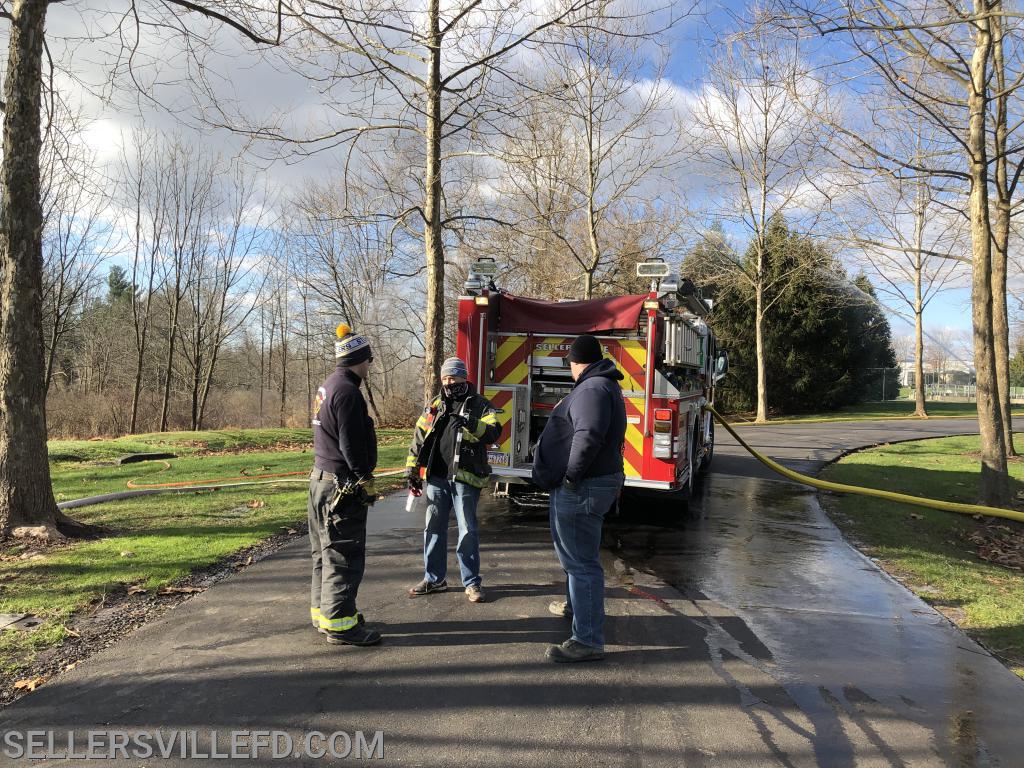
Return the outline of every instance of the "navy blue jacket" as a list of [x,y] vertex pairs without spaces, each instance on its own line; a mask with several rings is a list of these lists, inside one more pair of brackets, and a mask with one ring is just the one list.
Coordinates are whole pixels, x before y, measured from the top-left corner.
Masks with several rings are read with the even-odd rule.
[[626,427],[626,416],[620,381],[624,378],[610,359],[605,358],[588,366],[580,376],[571,392],[555,407],[539,439],[533,460],[532,481],[546,491],[559,486],[566,480],[574,484],[585,478],[623,472],[622,453]]
[[373,421],[369,416],[365,400],[360,390],[362,380],[346,367],[338,366],[318,390],[313,408],[314,463],[317,468],[340,476],[342,482],[370,477],[377,463],[377,443]]

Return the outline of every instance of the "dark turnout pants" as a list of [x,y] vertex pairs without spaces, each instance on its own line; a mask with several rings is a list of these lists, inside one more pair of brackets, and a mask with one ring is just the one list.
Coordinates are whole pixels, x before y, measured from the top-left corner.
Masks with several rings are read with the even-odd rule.
[[308,510],[309,534],[313,566],[311,586],[311,619],[317,627],[330,631],[343,631],[357,625],[356,597],[364,572],[366,535],[367,505],[361,496],[345,498],[337,509],[332,509],[330,501],[335,489],[334,474],[315,468],[310,475]]

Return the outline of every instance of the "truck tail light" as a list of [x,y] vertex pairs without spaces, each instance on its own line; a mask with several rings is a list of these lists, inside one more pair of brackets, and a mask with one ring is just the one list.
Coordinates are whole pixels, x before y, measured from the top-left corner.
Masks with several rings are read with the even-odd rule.
[[654,458],[671,458],[674,453],[674,436],[672,428],[673,413],[671,409],[654,409],[654,423],[653,454]]

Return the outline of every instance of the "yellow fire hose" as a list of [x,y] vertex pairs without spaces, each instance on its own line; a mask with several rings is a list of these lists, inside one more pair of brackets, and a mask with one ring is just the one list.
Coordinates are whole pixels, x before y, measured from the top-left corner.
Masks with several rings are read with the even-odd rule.
[[737,441],[745,449],[765,466],[790,480],[822,490],[854,494],[925,507],[938,510],[970,515],[984,515],[1024,522],[1024,513],[1000,508],[931,499],[877,489],[861,487],[825,481],[802,474],[787,468],[757,451],[744,441],[724,418],[712,406],[705,406],[716,419]]

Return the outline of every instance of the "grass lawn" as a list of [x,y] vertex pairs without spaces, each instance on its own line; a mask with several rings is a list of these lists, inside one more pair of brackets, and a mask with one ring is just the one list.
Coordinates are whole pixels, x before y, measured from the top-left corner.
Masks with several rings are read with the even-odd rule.
[[[906,400],[895,400],[891,401],[863,403],[832,412],[777,416],[771,417],[769,423],[819,422],[871,420],[889,418],[914,418],[915,402]],[[927,410],[930,418],[961,417],[976,417],[978,412],[974,402],[948,402],[936,401],[927,403]],[[753,422],[753,413],[733,414],[730,418],[731,423],[743,424],[748,421]],[[1013,416],[1024,416],[1024,410],[1013,410]]]
[[[1024,677],[1024,544],[1024,525],[1002,519],[977,520],[971,517],[851,495],[822,497],[826,508],[843,531],[867,554],[877,559],[880,565],[1002,658],[1019,675]],[[826,468],[821,477],[833,481],[967,503],[976,502],[979,472],[979,438],[975,436],[924,440],[884,446],[855,453]],[[1011,461],[1011,473],[1018,483],[1024,480],[1024,461]]]
[[[101,601],[108,594],[123,594],[130,584],[152,590],[171,583],[305,520],[306,489],[301,483],[145,497],[72,510],[69,514],[80,520],[109,526],[116,531],[116,536],[44,550],[26,560],[20,556],[36,551],[31,543],[6,544],[0,551],[0,613],[30,613],[45,620],[34,631],[0,631],[0,673],[11,674],[31,660],[35,652],[60,642],[68,635],[65,623],[71,615]],[[125,489],[128,481],[144,484],[192,481],[295,472],[300,479],[313,466],[310,430],[266,429],[148,435],[100,441],[52,441],[49,446],[54,493],[60,501]],[[381,430],[379,469],[402,466],[408,446],[409,431]],[[111,460],[120,455],[141,451],[174,452],[183,458],[118,466]],[[400,479],[377,482],[381,491],[402,483]]]

